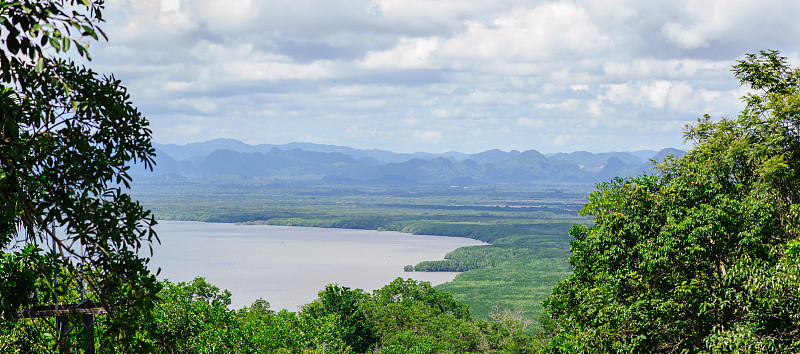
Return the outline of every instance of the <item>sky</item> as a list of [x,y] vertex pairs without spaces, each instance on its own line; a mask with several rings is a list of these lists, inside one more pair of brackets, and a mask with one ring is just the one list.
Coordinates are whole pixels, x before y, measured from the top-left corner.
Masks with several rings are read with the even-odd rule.
[[91,44],[92,66],[97,72],[114,74],[128,88],[134,103],[150,121],[155,142],[180,144],[231,137],[250,144],[308,142],[404,152],[478,152],[491,149],[551,152],[591,151],[596,152],[691,147],[683,144],[683,127],[708,112],[712,117],[733,116],[743,107],[739,98],[746,93],[729,69],[742,55],[765,49],[780,50],[793,66],[800,66],[800,0],[584,0],[562,1],[474,0],[106,0],[103,28],[110,40]]

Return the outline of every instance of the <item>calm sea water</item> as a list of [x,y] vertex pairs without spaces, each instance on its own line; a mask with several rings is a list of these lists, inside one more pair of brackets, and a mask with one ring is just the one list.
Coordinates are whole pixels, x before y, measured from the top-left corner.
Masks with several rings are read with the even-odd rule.
[[403,266],[426,260],[440,260],[448,252],[463,246],[483,244],[479,241],[463,238],[404,234],[399,232],[257,225],[246,225],[175,221],[160,221],[156,228],[162,244],[154,247],[154,254],[150,263],[153,271],[161,266],[160,278],[166,278],[174,282],[189,281],[197,276],[203,276],[212,284],[232,292],[232,308],[239,308],[250,304],[260,297],[270,302],[272,310],[287,309],[295,311],[302,305],[311,302],[327,284],[335,284],[372,291],[399,277],[428,281],[435,285],[453,280],[457,273],[447,272],[403,272]]

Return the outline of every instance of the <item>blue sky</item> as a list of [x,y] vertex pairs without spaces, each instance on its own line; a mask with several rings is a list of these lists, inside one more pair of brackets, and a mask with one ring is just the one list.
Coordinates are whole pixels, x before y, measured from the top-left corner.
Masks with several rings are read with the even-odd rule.
[[406,152],[442,152],[450,150],[471,153],[497,148],[549,152],[586,150],[594,152],[682,147],[683,126],[705,113],[715,116],[735,116],[742,106],[738,99],[746,92],[730,74],[730,65],[746,53],[766,49],[779,49],[795,67],[800,65],[800,2],[793,0],[596,0],[554,1],[488,0],[108,0],[104,14],[109,41],[91,44],[92,66],[101,73],[114,73],[129,89],[134,103],[150,119],[156,142],[181,144],[224,137],[251,143],[311,142]]

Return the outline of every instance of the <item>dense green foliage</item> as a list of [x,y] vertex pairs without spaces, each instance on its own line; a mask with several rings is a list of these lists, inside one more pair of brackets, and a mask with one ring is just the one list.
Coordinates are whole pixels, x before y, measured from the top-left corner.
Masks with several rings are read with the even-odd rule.
[[[28,328],[16,322],[17,313],[36,304],[73,303],[83,298],[75,296],[74,287],[85,286],[91,299],[114,311],[107,317],[113,324],[104,334],[106,341],[127,339],[140,323],[131,320],[151,303],[158,289],[155,278],[146,267],[147,260],[137,253],[156,239],[150,227],[155,222],[150,214],[122,191],[131,181],[127,164],[138,163],[151,168],[154,150],[151,146],[148,122],[129,101],[129,94],[116,78],[102,76],[64,57],[70,48],[76,48],[79,55],[88,58],[88,42],[104,35],[97,25],[102,21],[103,0],[27,1],[0,1],[0,165],[0,285],[0,316],[0,335],[19,339],[17,330]],[[42,338],[37,345],[50,341],[51,333],[29,333],[30,338]],[[57,340],[63,344],[70,339],[63,335]]]
[[259,299],[251,306],[238,310],[229,310],[230,293],[207,283],[200,277],[191,282],[175,284],[165,281],[159,296],[162,300],[153,311],[150,322],[137,337],[149,351],[169,353],[267,353],[296,352],[321,353],[324,345],[326,353],[378,352],[383,353],[514,352],[530,351],[534,339],[522,332],[514,318],[504,318],[498,323],[472,319],[465,305],[454,300],[450,294],[433,288],[429,283],[398,279],[371,294],[358,289],[329,285],[319,293],[319,298],[296,313],[283,310],[276,313],[269,309],[269,303]]
[[257,353],[276,352],[281,350],[316,349],[326,343],[329,352],[345,352],[346,344],[342,341],[342,328],[337,328],[334,316],[324,316],[316,318],[304,313],[293,313],[285,310],[275,313],[269,309],[269,303],[260,299],[250,306],[237,310],[228,309],[231,293],[213,286],[201,278],[196,278],[192,282],[175,284],[168,281],[163,281],[163,288],[159,294],[160,301],[150,314],[152,319],[137,337],[147,351],[169,353]]
[[548,314],[544,319],[553,335],[550,350],[560,352],[681,352],[754,353],[798,352],[800,344],[800,188],[800,71],[789,68],[777,52],[765,51],[757,55],[749,55],[732,68],[737,77],[755,92],[744,97],[747,106],[736,119],[723,118],[715,122],[706,116],[687,129],[686,138],[695,141],[695,147],[680,159],[666,163],[659,175],[619,179],[599,185],[581,213],[593,216],[596,224],[589,228],[578,226],[571,229],[574,274],[557,286],[546,303]]

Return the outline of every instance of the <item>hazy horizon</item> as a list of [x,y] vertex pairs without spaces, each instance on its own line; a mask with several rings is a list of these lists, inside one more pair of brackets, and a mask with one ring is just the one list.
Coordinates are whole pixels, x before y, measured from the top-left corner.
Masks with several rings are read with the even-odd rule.
[[[267,142],[255,143],[249,143],[233,138],[213,138],[208,140],[196,141],[192,141],[180,144],[172,143],[167,143],[156,141],[152,142],[162,145],[173,145],[184,146],[192,144],[199,144],[206,143],[218,140],[234,140],[251,146],[266,145],[273,145],[277,146],[293,144],[314,144],[330,146],[351,148],[361,150],[381,150],[401,154],[413,154],[418,153],[437,154],[456,153],[469,155],[497,149],[506,152],[513,151],[494,148],[477,151],[460,151],[456,150],[430,151],[395,151],[380,147],[367,147],[363,148],[345,145],[317,143],[305,141],[294,141],[286,143],[271,143]],[[583,152],[587,152],[597,154],[602,153],[625,152],[652,151],[658,152],[663,149],[667,149],[671,148],[683,150],[687,150],[689,147],[685,145],[680,147],[670,146],[666,146],[656,149],[617,150],[601,151],[578,150],[568,151],[546,151],[534,148],[524,150],[512,149],[522,152],[532,150],[545,154]]]

